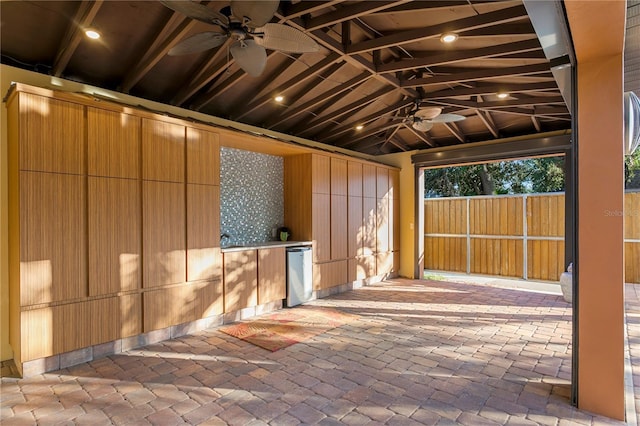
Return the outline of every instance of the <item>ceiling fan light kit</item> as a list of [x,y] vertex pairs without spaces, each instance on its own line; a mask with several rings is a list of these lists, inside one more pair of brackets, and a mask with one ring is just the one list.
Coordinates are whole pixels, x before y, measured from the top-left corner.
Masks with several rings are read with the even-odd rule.
[[279,5],[279,0],[246,1],[232,0],[229,7],[219,12],[209,8],[204,5],[190,1],[161,1],[163,5],[190,18],[212,25],[218,25],[224,32],[216,32],[212,31],[196,34],[180,42],[167,53],[171,56],[198,53],[220,46],[230,39],[232,40],[229,50],[233,58],[240,68],[252,76],[256,77],[261,75],[266,65],[267,56],[266,49],[274,50],[289,53],[310,53],[319,51],[319,47],[313,39],[301,31],[284,24],[270,23]]

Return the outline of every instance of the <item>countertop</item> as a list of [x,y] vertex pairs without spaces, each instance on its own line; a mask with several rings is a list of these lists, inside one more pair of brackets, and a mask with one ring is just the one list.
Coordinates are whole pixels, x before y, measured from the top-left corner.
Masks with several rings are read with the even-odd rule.
[[224,253],[247,250],[255,250],[265,248],[293,247],[304,246],[311,246],[313,241],[266,241],[268,242],[252,243],[243,245],[239,245],[221,246],[221,252]]

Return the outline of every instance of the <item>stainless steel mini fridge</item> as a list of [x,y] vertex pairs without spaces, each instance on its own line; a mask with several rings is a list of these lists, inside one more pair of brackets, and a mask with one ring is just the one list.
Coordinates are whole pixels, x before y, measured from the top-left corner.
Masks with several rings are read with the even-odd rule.
[[312,250],[310,246],[304,246],[300,247],[287,248],[287,291],[286,306],[290,307],[298,305],[312,299],[313,294],[312,261]]

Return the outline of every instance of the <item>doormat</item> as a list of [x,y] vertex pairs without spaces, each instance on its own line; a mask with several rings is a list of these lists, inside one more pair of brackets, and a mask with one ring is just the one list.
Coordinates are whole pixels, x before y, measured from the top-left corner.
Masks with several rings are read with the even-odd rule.
[[357,319],[357,315],[345,313],[329,308],[310,306],[301,306],[283,310],[254,319],[240,322],[219,329],[220,331],[273,352],[297,343],[302,342],[334,328],[341,326]]

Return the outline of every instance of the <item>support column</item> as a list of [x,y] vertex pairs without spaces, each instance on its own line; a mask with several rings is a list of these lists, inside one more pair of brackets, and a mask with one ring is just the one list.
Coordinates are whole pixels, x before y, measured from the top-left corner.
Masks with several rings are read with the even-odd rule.
[[578,1],[568,0],[565,4],[577,60],[577,201],[577,225],[578,251],[576,260],[578,287],[577,302],[578,336],[578,358],[578,408],[624,421],[625,412],[624,397],[624,299],[623,217],[616,212],[623,212],[623,109],[622,105],[623,83],[623,57],[626,1]]

